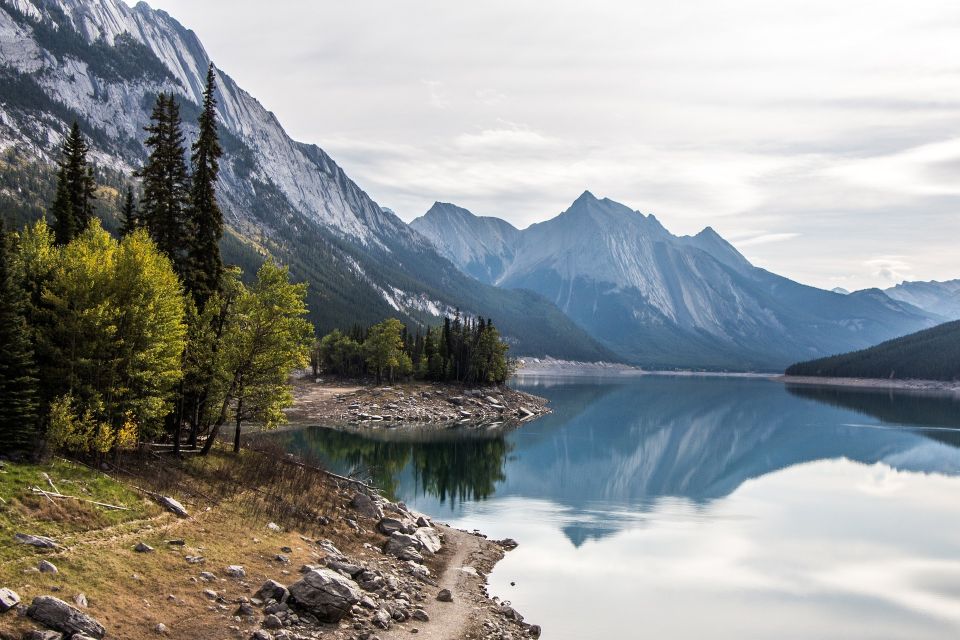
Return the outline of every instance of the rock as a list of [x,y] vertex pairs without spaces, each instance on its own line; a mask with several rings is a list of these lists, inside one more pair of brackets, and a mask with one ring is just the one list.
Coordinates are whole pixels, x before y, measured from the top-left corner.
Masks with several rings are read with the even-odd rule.
[[52,539],[47,537],[20,533],[15,533],[15,541],[21,544],[42,548],[56,549],[59,545]]
[[326,622],[337,622],[349,612],[351,607],[359,602],[362,595],[359,585],[351,579],[329,569],[319,569],[308,573],[289,587],[290,601],[300,608],[314,615],[319,619]]
[[205,558],[202,556],[186,556],[185,559],[188,563],[193,564],[201,564],[205,562]]
[[358,491],[353,497],[350,504],[352,508],[362,515],[369,518],[378,520],[383,518],[383,510],[366,494]]
[[204,571],[199,573],[199,577],[203,580],[209,582],[215,581],[218,578],[212,572]]
[[329,558],[327,561],[327,567],[344,574],[352,578],[363,571],[363,567],[361,566],[337,559]]
[[244,602],[239,605],[237,610],[232,614],[235,616],[247,617],[256,615],[256,611],[254,607],[249,603]]
[[19,594],[8,588],[0,588],[0,613],[5,613],[20,604],[21,600]]
[[52,563],[46,560],[41,560],[37,566],[38,569],[41,573],[58,574],[59,572],[56,566]]
[[337,547],[335,547],[331,541],[326,539],[318,540],[316,543],[321,549],[329,555],[338,557],[342,558],[344,557],[342,553]]
[[166,635],[168,633],[168,629],[164,623],[158,623],[154,628],[155,633],[162,635]]
[[279,629],[283,627],[283,624],[279,617],[273,614],[269,614],[264,618],[263,626],[269,629]]
[[421,609],[415,609],[411,615],[413,619],[423,622],[427,622],[430,620],[429,616],[425,610]]
[[216,591],[209,589],[205,589],[203,592],[204,596],[211,600],[215,600],[219,597]]
[[254,631],[251,637],[251,640],[274,640],[273,635],[266,631],[261,629]]
[[441,548],[441,541],[438,532],[431,527],[419,527],[412,536],[420,542],[420,551],[425,552],[430,555],[438,552]]
[[413,560],[417,562],[422,562],[422,555],[418,552],[422,544],[418,539],[412,536],[398,532],[394,532],[384,545],[384,552],[394,556],[402,560]]
[[134,547],[134,551],[140,553],[146,553],[153,552],[154,548],[148,545],[141,541]]
[[32,630],[23,636],[23,640],[61,640],[65,637],[61,633],[51,630]]
[[388,536],[395,532],[399,531],[403,533],[411,533],[417,529],[416,525],[409,518],[399,518],[391,516],[386,516],[381,519],[378,524],[378,528],[380,532]]
[[280,548],[281,553],[288,554],[292,553],[292,548],[288,546],[284,546]]
[[68,635],[83,633],[97,639],[102,639],[106,632],[105,628],[99,622],[63,601],[51,596],[36,596],[27,611],[29,617],[45,626]]
[[518,547],[518,542],[511,538],[507,538],[496,542],[504,549],[510,550],[514,549]]
[[84,593],[78,593],[72,598],[76,606],[82,608],[88,608],[88,602],[87,598]]
[[531,637],[535,638],[539,638],[541,634],[541,627],[538,625],[531,625],[528,629],[528,633]]
[[438,593],[436,599],[441,602],[453,602],[452,592],[448,589],[441,589]]
[[236,578],[242,578],[246,576],[245,570],[242,566],[238,565],[230,565],[225,568],[225,573],[230,576]]
[[267,580],[256,593],[254,597],[266,602],[272,599],[277,602],[284,603],[290,595],[288,590],[285,586],[274,580]]
[[281,532],[282,528],[274,522],[271,522],[267,524],[267,528],[271,531],[276,532]]
[[428,527],[432,526],[430,519],[426,516],[421,514],[417,516],[416,524],[418,528],[423,527]]
[[179,517],[188,517],[189,514],[183,505],[172,497],[164,496],[158,496],[157,500],[159,504]]
[[95,640],[94,638],[86,634],[82,633],[78,633],[71,636],[71,640]]
[[173,546],[184,546],[185,544],[185,540],[181,539],[172,539],[166,541],[166,544]]
[[372,623],[377,627],[385,630],[389,628],[391,624],[392,618],[389,612],[382,608],[380,608],[373,614]]

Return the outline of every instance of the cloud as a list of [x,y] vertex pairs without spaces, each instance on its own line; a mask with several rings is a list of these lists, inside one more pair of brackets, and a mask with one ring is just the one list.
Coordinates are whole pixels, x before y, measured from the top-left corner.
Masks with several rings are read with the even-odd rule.
[[740,248],[749,247],[766,244],[781,242],[798,237],[799,233],[784,232],[786,233],[768,233],[754,236],[741,240],[736,240],[736,246]]

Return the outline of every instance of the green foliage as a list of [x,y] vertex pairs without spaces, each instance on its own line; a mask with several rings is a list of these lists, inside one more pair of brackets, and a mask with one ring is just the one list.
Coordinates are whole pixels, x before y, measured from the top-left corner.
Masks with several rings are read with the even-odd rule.
[[31,335],[27,321],[27,295],[22,285],[24,280],[17,274],[11,237],[0,222],[0,346],[0,440],[0,449],[9,452],[29,451],[34,448],[38,413],[38,382]]
[[119,233],[122,236],[126,236],[132,233],[139,225],[138,214],[134,198],[132,187],[128,186],[123,206],[121,210],[121,223]]
[[293,403],[288,381],[291,371],[307,365],[309,349],[313,339],[313,326],[303,318],[307,312],[305,303],[306,285],[290,283],[288,269],[268,261],[259,269],[255,282],[248,288],[241,284],[235,271],[229,273],[221,293],[215,293],[199,318],[195,344],[191,344],[191,350],[197,353],[189,360],[195,366],[211,368],[197,372],[195,379],[210,379],[204,394],[202,419],[210,434],[203,451],[208,452],[219,430],[230,416],[236,421],[235,445],[238,449],[242,421],[256,419],[269,428],[284,421],[283,409]]
[[405,352],[402,335],[403,325],[394,317],[372,326],[363,345],[363,349],[368,367],[375,375],[378,383],[383,379],[384,373],[388,373],[388,379],[393,382],[395,375],[406,376],[413,370],[409,355]]
[[190,269],[188,273],[187,288],[201,307],[219,285],[223,272],[223,265],[220,253],[219,243],[223,234],[223,216],[216,197],[216,184],[219,171],[219,160],[223,153],[217,133],[215,92],[216,88],[214,67],[211,62],[208,71],[202,109],[198,122],[199,134],[192,147],[192,161],[193,173],[191,185],[191,204],[190,215],[191,241],[189,247],[189,257]]
[[80,130],[78,123],[74,122],[63,144],[57,177],[57,187],[56,194],[51,210],[56,221],[55,228],[55,235],[58,244],[66,244],[87,227],[94,213],[95,185],[92,165],[87,162],[89,147]]
[[62,248],[53,246],[45,224],[40,222],[24,234],[20,246],[20,260],[28,287],[33,293],[32,321],[39,350],[40,377],[51,411],[50,432],[53,442],[75,451],[101,452],[158,434],[170,409],[172,390],[181,375],[181,355],[185,342],[184,303],[178,280],[170,264],[142,230],[117,242],[94,221],[88,229]]
[[960,379],[960,321],[953,321],[922,331],[882,343],[872,348],[791,365],[786,371],[786,375],[799,376],[876,378],[881,379],[922,379],[952,381]]

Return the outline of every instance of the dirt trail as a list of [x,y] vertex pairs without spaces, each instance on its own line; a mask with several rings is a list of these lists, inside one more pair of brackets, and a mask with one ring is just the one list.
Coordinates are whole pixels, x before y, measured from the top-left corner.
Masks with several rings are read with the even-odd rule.
[[[486,539],[447,527],[443,527],[446,566],[434,591],[434,596],[442,589],[449,589],[453,595],[453,602],[440,602],[433,597],[421,604],[431,618],[429,623],[413,623],[418,629],[417,639],[426,640],[457,640],[468,637],[480,624],[480,617],[489,602],[483,597],[482,587],[485,582],[484,570],[502,557],[502,551]],[[409,638],[411,623],[376,634],[384,640],[403,638]]]

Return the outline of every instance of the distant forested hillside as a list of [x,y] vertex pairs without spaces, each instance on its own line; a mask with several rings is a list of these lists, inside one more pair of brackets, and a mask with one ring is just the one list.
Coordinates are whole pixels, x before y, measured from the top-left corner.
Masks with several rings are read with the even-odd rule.
[[960,321],[954,321],[883,343],[864,350],[791,365],[786,371],[786,375],[801,376],[947,380],[960,380]]

